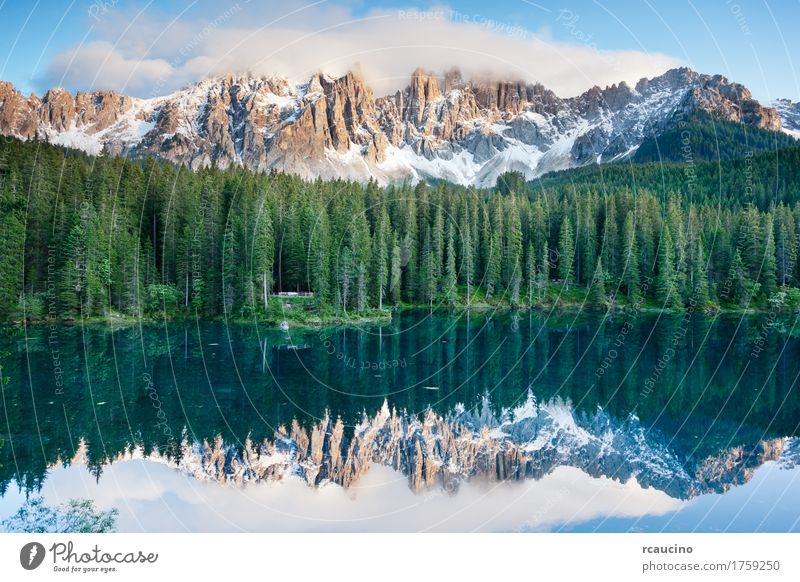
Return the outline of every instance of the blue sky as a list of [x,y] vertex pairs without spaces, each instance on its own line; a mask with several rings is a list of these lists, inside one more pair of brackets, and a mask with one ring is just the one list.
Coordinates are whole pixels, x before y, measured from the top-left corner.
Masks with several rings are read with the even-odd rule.
[[417,64],[437,71],[452,63],[472,74],[485,70],[542,82],[567,97],[593,85],[657,74],[669,66],[684,64],[702,72],[719,73],[748,86],[761,101],[782,97],[800,100],[800,65],[792,57],[800,55],[800,36],[795,33],[800,17],[800,0],[761,1],[727,0],[604,2],[562,0],[558,3],[520,0],[441,2],[379,0],[367,1],[284,0],[223,2],[94,0],[15,2],[0,0],[0,77],[25,90],[40,93],[50,85],[63,85],[70,89],[111,88],[142,96],[164,93],[206,75],[237,68],[302,77],[315,68],[344,69],[359,61],[375,82],[377,92],[400,86]]

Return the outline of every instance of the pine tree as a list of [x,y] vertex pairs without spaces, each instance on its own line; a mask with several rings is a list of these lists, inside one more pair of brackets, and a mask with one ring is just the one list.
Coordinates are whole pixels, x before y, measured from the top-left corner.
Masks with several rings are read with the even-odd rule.
[[416,200],[415,196],[409,196],[403,202],[404,209],[402,219],[400,244],[402,272],[402,283],[401,288],[409,302],[414,302],[417,286],[417,265],[418,257]]
[[543,294],[547,291],[547,287],[549,283],[550,273],[550,254],[547,239],[544,239],[543,248],[539,271],[537,282],[538,292],[538,301],[541,305]]
[[272,275],[274,256],[274,242],[272,218],[265,200],[262,200],[256,219],[256,223],[254,231],[253,252],[253,275],[257,282],[256,287],[259,288],[264,310],[268,307],[268,299],[272,284]]
[[635,229],[634,216],[632,211],[629,211],[626,216],[623,234],[623,284],[626,290],[627,296],[630,303],[635,303],[640,297],[639,251]]
[[442,277],[444,262],[445,241],[444,236],[444,223],[441,205],[437,205],[434,214],[434,220],[432,228],[431,240],[433,257],[433,274],[437,288]]
[[[592,196],[587,196],[582,205],[581,218],[579,222],[579,247],[576,257],[579,266],[576,270],[577,274],[577,280],[588,285],[591,281],[592,271],[597,255],[596,224],[596,218],[593,211]],[[605,245],[602,250],[605,251]]]
[[383,301],[386,294],[388,282],[389,282],[388,247],[390,225],[388,215],[383,207],[373,236],[372,249],[372,270],[374,291],[373,295],[375,303],[378,305],[379,309],[383,309]]
[[358,313],[363,313],[367,307],[367,299],[368,295],[367,290],[367,283],[366,268],[364,263],[359,263],[356,276],[356,304]]
[[515,197],[513,195],[507,203],[507,209],[504,232],[505,232],[505,254],[503,268],[503,281],[510,289],[521,281],[521,275],[519,268],[523,260],[523,239],[521,221],[519,210]]
[[764,294],[768,298],[772,296],[777,290],[776,280],[777,272],[777,263],[775,253],[775,243],[772,217],[768,214],[765,218],[765,238],[763,260],[761,268],[761,276],[760,280]]
[[667,221],[672,239],[675,268],[675,288],[679,298],[683,301],[687,300],[691,292],[691,288],[688,284],[688,254],[684,226],[683,213],[678,199],[673,196],[668,204]]
[[[24,266],[23,256],[24,250],[25,232],[21,204],[15,200],[15,193],[8,181],[4,184],[0,183],[0,229],[0,248],[4,249],[0,255],[0,323],[8,319],[14,310],[23,291],[22,286],[22,277]],[[48,248],[47,260],[49,269],[55,270],[55,255],[50,253]],[[48,282],[46,290],[49,294],[51,290]]]
[[534,304],[534,293],[537,285],[536,280],[536,258],[533,243],[529,242],[527,251],[526,262],[526,280],[528,292],[528,304],[529,308],[532,308]]
[[111,222],[109,217],[101,217],[93,208],[88,211],[88,216],[85,239],[85,285],[84,306],[86,315],[92,315],[103,314],[108,306],[109,289],[112,277],[110,243],[110,238],[105,230]]
[[749,279],[755,279],[759,275],[761,268],[763,256],[762,249],[762,242],[764,239],[761,232],[761,222],[757,209],[751,206],[741,215],[739,239],[739,247],[744,265],[747,271],[747,275]]
[[59,297],[62,308],[65,312],[73,316],[81,315],[86,293],[86,252],[85,229],[77,219],[69,230],[64,246],[64,253],[65,261],[59,277],[60,283],[60,290]]
[[664,308],[677,308],[681,306],[678,292],[675,269],[672,239],[668,225],[664,222],[663,227],[663,235],[659,246],[658,261],[658,273],[655,286],[656,298]]
[[456,287],[458,274],[456,265],[455,246],[453,231],[453,223],[448,221],[447,232],[445,278],[443,287],[448,303],[454,303],[457,293]]
[[330,226],[327,212],[323,209],[319,213],[317,222],[310,236],[309,265],[309,271],[310,287],[315,296],[315,301],[319,309],[323,309],[329,305],[331,284],[330,277],[330,267],[331,263],[330,254]]
[[746,306],[750,299],[750,293],[751,283],[747,275],[746,268],[740,250],[738,249],[734,252],[734,257],[729,270],[728,279],[731,289],[731,297],[738,305],[742,307]]
[[620,264],[622,261],[620,257],[620,247],[619,243],[620,239],[618,229],[615,198],[613,197],[606,202],[606,212],[603,229],[602,250],[601,254],[606,271],[614,278],[618,278],[621,272]]
[[474,267],[474,253],[472,233],[472,226],[470,218],[469,205],[468,200],[465,200],[463,206],[460,229],[461,237],[460,241],[461,247],[461,267],[460,271],[466,288],[466,299],[468,308],[471,303],[472,287]]
[[502,215],[499,209],[499,204],[496,203],[494,208],[492,225],[488,243],[486,264],[485,285],[487,299],[492,299],[500,290],[501,279],[502,227]]
[[342,311],[346,312],[351,299],[351,294],[354,272],[353,261],[353,257],[349,247],[345,247],[342,252],[337,265],[337,272],[338,292],[340,304],[339,307]]
[[223,238],[222,261],[223,283],[222,289],[223,293],[223,313],[229,317],[236,302],[236,295],[237,283],[236,279],[237,269],[237,257],[236,238],[234,234],[234,226],[229,222],[226,226]]
[[606,305],[605,274],[602,263],[602,257],[598,256],[594,272],[590,284],[589,295],[588,297],[589,305],[593,307],[602,307]]
[[574,273],[574,236],[572,226],[568,216],[564,216],[559,234],[558,259],[558,275],[566,290],[573,281]]
[[522,280],[521,271],[519,260],[517,260],[513,268],[509,285],[510,300],[511,304],[515,306],[519,305]]
[[794,219],[790,209],[781,205],[776,212],[776,256],[778,281],[778,285],[783,286],[789,285],[793,278],[792,266],[796,264],[797,258],[797,249]]
[[420,276],[420,284],[419,297],[420,301],[428,304],[432,307],[436,292],[437,281],[436,276],[435,256],[433,246],[432,246],[430,233],[428,233],[424,241],[421,255]]
[[692,294],[697,305],[701,307],[705,306],[709,301],[707,262],[703,245],[702,239],[698,236],[696,245],[696,249],[692,263]]
[[391,268],[389,284],[389,294],[393,304],[399,304],[401,297],[402,271],[401,262],[401,251],[400,246],[395,235],[392,247]]

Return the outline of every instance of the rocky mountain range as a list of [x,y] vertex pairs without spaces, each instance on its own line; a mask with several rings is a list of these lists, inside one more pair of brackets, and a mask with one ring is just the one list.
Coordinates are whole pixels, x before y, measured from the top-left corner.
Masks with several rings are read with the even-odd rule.
[[97,154],[158,157],[197,168],[242,165],[258,171],[276,169],[311,178],[375,179],[381,184],[408,179],[443,179],[457,183],[490,186],[504,171],[519,170],[531,178],[549,171],[621,159],[635,151],[645,137],[656,135],[697,110],[756,128],[797,134],[800,130],[800,107],[787,101],[776,101],[773,107],[762,106],[744,85],[679,67],[653,79],[642,79],[633,87],[623,82],[604,88],[595,87],[576,97],[562,98],[538,83],[464,78],[454,69],[438,76],[418,68],[405,88],[390,96],[377,97],[359,74],[351,72],[339,77],[318,73],[306,82],[294,83],[285,78],[242,74],[210,78],[166,96],[144,99],[103,91],[71,93],[61,88],[50,89],[41,97],[24,95],[8,82],[0,82],[0,133],[28,140],[35,138]]

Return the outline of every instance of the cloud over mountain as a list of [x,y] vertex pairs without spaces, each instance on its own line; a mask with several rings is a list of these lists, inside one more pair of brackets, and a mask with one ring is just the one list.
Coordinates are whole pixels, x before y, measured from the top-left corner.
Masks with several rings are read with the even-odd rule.
[[[109,89],[141,97],[159,96],[206,77],[233,72],[279,73],[303,80],[319,69],[339,75],[359,63],[366,79],[379,96],[400,88],[406,84],[408,72],[423,62],[428,69],[443,70],[456,65],[470,78],[491,71],[492,76],[541,82],[563,96],[577,95],[594,85],[604,86],[624,80],[632,84],[642,77],[651,77],[681,63],[666,55],[632,51],[600,51],[593,42],[589,23],[576,26],[564,12],[549,12],[550,25],[534,32],[520,27],[511,19],[504,23],[473,12],[462,12],[444,5],[422,11],[410,9],[372,10],[362,14],[318,2],[306,4],[293,0],[261,6],[242,1],[222,8],[206,3],[193,4],[178,18],[161,14],[156,9],[132,10],[113,7],[89,17],[92,28],[86,42],[58,52],[37,82],[42,90],[59,84],[72,90]],[[555,41],[549,31],[560,29],[575,42]]]

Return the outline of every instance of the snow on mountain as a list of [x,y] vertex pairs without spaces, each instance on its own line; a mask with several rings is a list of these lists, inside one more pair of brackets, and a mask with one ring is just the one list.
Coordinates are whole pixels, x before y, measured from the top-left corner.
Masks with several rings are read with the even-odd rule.
[[[0,82],[0,133],[26,139],[38,138],[95,154],[160,157],[195,168],[241,165],[260,171],[276,169],[312,178],[374,179],[383,184],[401,180],[442,179],[462,184],[492,186],[501,173],[515,169],[532,178],[552,170],[617,160],[633,153],[647,136],[657,135],[678,117],[700,109],[729,120],[776,131],[782,128],[776,110],[759,105],[746,88],[719,76],[703,75],[686,68],[671,70],[656,78],[640,80],[633,88],[624,83],[604,88],[595,87],[576,97],[564,100],[543,86],[519,81],[465,80],[455,68],[438,77],[418,68],[407,87],[393,95],[376,98],[363,80],[352,72],[340,77],[317,73],[306,83],[291,83],[287,78],[238,75],[210,78],[163,97],[139,99],[102,91],[72,95],[63,89],[51,89],[42,97],[21,95],[10,83]],[[796,104],[777,102],[787,132],[798,131],[800,123]]]
[[800,102],[794,103],[787,99],[780,99],[772,102],[771,104],[776,110],[780,117],[783,131],[796,139],[800,139]]

